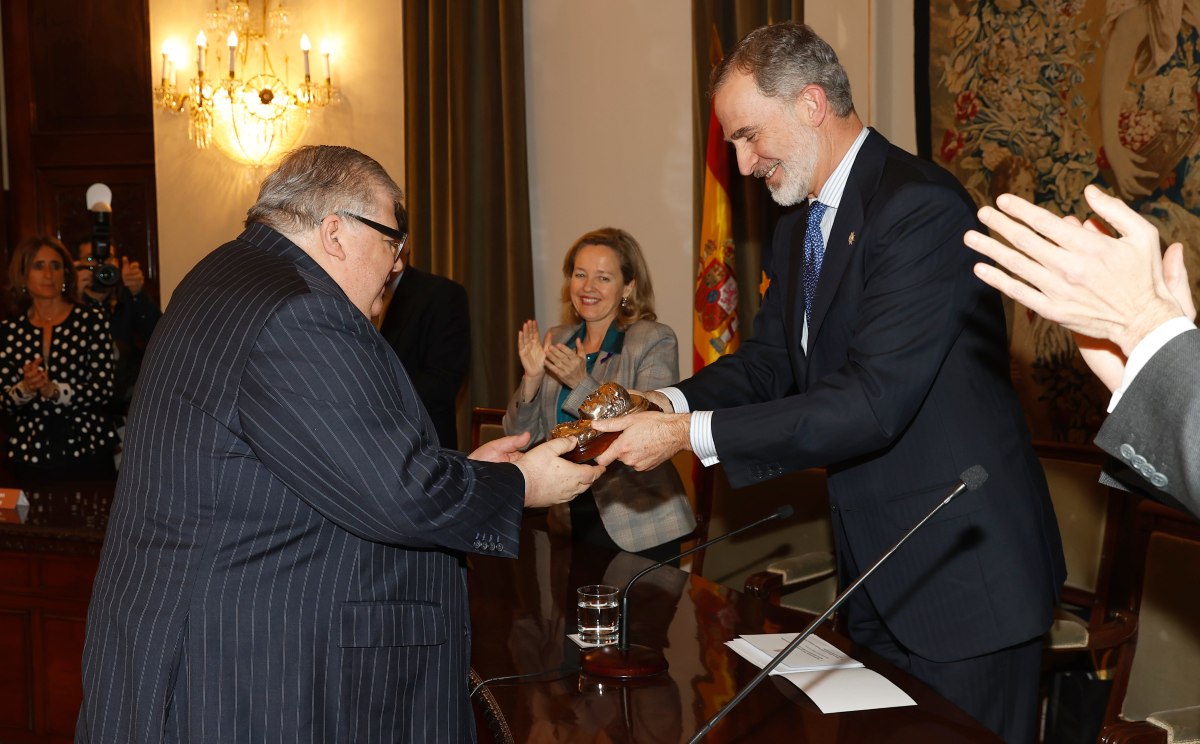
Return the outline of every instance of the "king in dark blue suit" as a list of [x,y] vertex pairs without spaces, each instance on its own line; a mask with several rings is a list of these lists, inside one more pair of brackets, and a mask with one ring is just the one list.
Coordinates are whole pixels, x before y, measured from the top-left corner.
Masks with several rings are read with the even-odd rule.
[[369,322],[389,273],[402,268],[395,215],[401,191],[377,162],[347,147],[308,147],[294,152],[265,180],[243,234],[203,259],[180,284],[150,344],[131,410],[124,460],[88,618],[84,663],[84,699],[77,727],[78,742],[469,742],[476,738],[467,694],[470,633],[463,553],[516,555],[522,506],[558,503],[585,489],[601,469],[570,464],[557,456],[572,442],[553,442],[519,456],[524,440],[509,437],[467,456],[439,447],[433,427],[398,359]]
[[854,109],[847,77],[833,50],[806,25],[778,24],[756,30],[739,43],[714,73],[714,108],[727,138],[735,145],[742,174],[763,178],[777,203],[805,205],[780,221],[773,241],[774,278],[754,323],[755,333],[738,351],[654,398],[674,414],[640,414],[595,428],[627,430],[598,461],[617,457],[641,470],[678,449],[691,448],[709,465],[719,460],[736,488],[809,467],[826,466],[840,581],[852,582],[951,491],[960,473],[979,464],[991,475],[984,487],[951,503],[897,552],[844,606],[851,636],[915,675],[1012,743],[1034,739],[1041,637],[1049,627],[1065,573],[1058,529],[1045,482],[1008,377],[1005,322],[999,296],[972,275],[970,253],[961,247],[963,233],[977,226],[974,205],[950,174],[891,145],[877,132],[864,128]]

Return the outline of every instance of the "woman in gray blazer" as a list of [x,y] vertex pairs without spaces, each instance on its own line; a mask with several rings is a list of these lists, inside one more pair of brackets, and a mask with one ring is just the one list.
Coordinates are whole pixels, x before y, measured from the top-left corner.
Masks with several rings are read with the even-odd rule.
[[[604,228],[587,233],[575,241],[564,258],[562,297],[569,323],[553,327],[542,338],[536,321],[528,320],[518,332],[518,348],[525,374],[509,403],[503,425],[508,434],[530,431],[534,442],[545,439],[553,425],[579,418],[579,405],[604,382],[615,382],[627,388],[645,391],[673,384],[679,380],[677,340],[671,327],[655,322],[652,285],[640,247],[631,234],[616,228]],[[617,462],[589,490],[569,503],[550,508],[550,525],[557,532],[569,532],[576,540],[618,548],[660,561],[679,552],[681,538],[691,532],[696,523],[681,480],[670,461],[641,474]]]

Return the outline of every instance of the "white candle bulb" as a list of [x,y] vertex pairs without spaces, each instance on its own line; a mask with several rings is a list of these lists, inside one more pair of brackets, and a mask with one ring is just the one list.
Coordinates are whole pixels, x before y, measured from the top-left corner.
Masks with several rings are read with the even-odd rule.
[[235,71],[235,65],[236,51],[238,44],[238,38],[236,32],[231,31],[227,40],[229,49],[229,68],[230,78],[234,77]]
[[204,72],[205,65],[206,49],[207,42],[204,32],[200,31],[196,37],[197,53],[197,67],[198,73],[202,76]]
[[300,40],[300,44],[303,54],[305,79],[310,80],[310,57],[311,43],[307,34],[303,34]]

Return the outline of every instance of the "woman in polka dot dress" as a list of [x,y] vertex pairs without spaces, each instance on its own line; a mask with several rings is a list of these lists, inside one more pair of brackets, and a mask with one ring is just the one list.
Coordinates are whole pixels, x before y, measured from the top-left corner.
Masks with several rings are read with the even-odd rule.
[[101,312],[73,304],[75,276],[70,256],[60,242],[48,236],[24,239],[16,248],[9,269],[9,290],[15,315],[0,326],[0,401],[12,418],[7,445],[8,467],[18,481],[73,480],[115,479],[113,455],[117,434],[102,411],[113,395],[113,346],[106,318]]

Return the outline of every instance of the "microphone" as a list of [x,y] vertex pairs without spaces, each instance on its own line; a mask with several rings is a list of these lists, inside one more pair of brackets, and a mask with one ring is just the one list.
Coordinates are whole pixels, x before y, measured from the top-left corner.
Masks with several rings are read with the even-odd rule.
[[764,679],[793,651],[808,637],[881,565],[913,534],[926,523],[943,507],[965,490],[976,490],[987,480],[988,474],[982,466],[974,465],[962,473],[956,487],[919,522],[905,533],[892,547],[881,556],[847,588],[839,594],[829,608],[777,654],[739,693],[720,709],[694,737],[689,740],[689,744],[696,744],[734,707]]
[[677,555],[648,567],[634,575],[627,583],[622,593],[618,631],[618,643],[611,645],[598,647],[585,652],[582,657],[582,670],[589,675],[624,679],[649,676],[661,673],[667,669],[667,663],[661,652],[644,646],[636,645],[631,646],[628,639],[629,613],[628,599],[631,587],[643,576],[670,563],[721,541],[757,527],[772,520],[789,518],[795,513],[792,506],[785,504],[769,515],[741,528],[704,542]]

